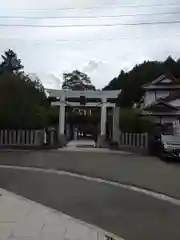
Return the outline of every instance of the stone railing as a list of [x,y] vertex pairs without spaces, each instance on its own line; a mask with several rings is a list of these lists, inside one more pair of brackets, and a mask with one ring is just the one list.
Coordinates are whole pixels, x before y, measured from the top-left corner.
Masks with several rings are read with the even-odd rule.
[[121,133],[120,136],[120,146],[128,146],[132,147],[148,149],[148,134],[146,133]]
[[0,130],[0,146],[40,146],[44,144],[44,130]]

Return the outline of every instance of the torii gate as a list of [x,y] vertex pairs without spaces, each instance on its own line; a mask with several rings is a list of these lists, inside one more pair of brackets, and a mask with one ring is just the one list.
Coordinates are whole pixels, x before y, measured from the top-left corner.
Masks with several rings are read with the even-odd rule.
[[[68,98],[79,99],[83,96],[87,99],[88,99],[88,103],[85,104],[86,107],[100,107],[101,109],[101,120],[100,124],[101,124],[99,140],[99,147],[103,147],[104,146],[106,131],[107,106],[108,107],[112,107],[113,109],[113,139],[114,141],[118,141],[119,135],[119,108],[117,108],[115,103],[110,103],[109,104],[108,99],[117,99],[117,98],[121,92],[121,90],[106,91],[82,91],[64,90],[46,89],[50,96],[51,97],[57,98],[60,100],[57,102],[52,102],[52,106],[58,106],[60,107],[59,112],[59,130],[58,132],[60,141],[63,142],[65,138],[65,107],[68,106],[72,106],[76,107],[81,106],[80,102],[68,102],[67,100]],[[92,102],[89,101],[92,99],[99,99],[100,103],[99,104]]]

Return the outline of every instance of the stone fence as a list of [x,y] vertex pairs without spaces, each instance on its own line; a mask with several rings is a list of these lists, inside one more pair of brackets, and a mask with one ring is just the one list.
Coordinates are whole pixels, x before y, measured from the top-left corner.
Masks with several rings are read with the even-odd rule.
[[131,151],[135,153],[149,154],[148,153],[148,134],[146,133],[120,133],[119,146],[120,149],[125,150]]
[[49,144],[49,145],[53,145],[54,143],[54,137],[55,133],[52,131],[48,132],[50,133],[48,135],[45,130],[0,130],[0,147],[11,146],[26,146],[37,147]]
[[148,134],[146,133],[121,133],[120,136],[120,145],[124,145],[128,146],[144,148],[148,148]]

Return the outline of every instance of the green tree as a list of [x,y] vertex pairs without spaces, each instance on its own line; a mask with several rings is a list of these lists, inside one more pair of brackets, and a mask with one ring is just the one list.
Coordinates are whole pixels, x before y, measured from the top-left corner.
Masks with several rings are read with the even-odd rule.
[[19,58],[18,60],[17,54],[12,50],[7,50],[2,56],[2,62],[0,65],[0,128],[37,128],[41,128],[45,127],[48,123],[48,114],[50,110],[44,88],[39,79],[37,78],[33,80],[27,75],[22,71],[23,67]]
[[85,73],[81,72],[78,70],[74,70],[73,72],[69,73],[64,73],[63,76],[64,82],[63,80],[62,88],[64,89],[81,90],[95,90],[95,88],[92,84],[90,78]]
[[13,51],[9,49],[7,52],[6,50],[3,56],[2,54],[2,59],[3,59],[2,63],[0,65],[0,73],[8,72],[12,73],[13,72],[17,72],[22,69],[23,69],[23,65],[21,64],[21,60],[17,58],[17,54]]
[[149,118],[141,117],[140,116],[137,111],[134,110],[129,108],[122,108],[120,112],[120,128],[122,132],[131,132],[135,133],[148,132],[152,132],[155,126],[153,117],[147,117]]
[[44,89],[42,85],[41,85],[39,81],[33,81],[27,76],[21,73],[21,74],[8,73],[4,73],[0,75],[0,128],[31,128],[41,128],[46,126],[47,122],[47,114],[48,104]]

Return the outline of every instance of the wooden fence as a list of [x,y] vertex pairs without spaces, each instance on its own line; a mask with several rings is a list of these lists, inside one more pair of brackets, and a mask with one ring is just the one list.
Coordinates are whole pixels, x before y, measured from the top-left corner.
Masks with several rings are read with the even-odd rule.
[[148,134],[146,133],[121,133],[120,136],[120,145],[123,146],[128,146],[132,147],[143,148],[147,149],[148,147]]
[[0,146],[40,146],[44,144],[44,131],[42,130],[0,130]]

